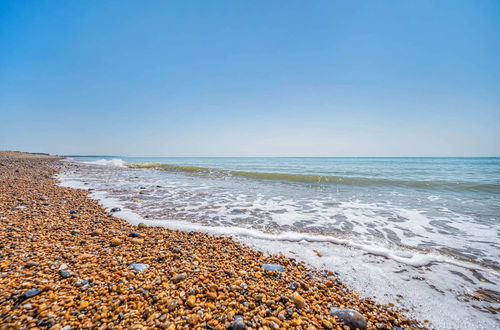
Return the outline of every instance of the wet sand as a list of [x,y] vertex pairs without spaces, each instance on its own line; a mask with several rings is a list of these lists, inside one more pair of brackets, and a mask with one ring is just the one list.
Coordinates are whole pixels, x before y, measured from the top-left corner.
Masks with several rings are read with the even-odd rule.
[[[0,152],[0,329],[10,329],[38,327],[56,329],[89,328],[116,329],[176,328],[241,329],[247,328],[352,329],[357,326],[378,329],[390,329],[424,327],[408,319],[392,306],[375,304],[372,300],[361,298],[338,281],[332,272],[317,271],[284,256],[267,256],[227,237],[218,237],[200,233],[188,233],[157,227],[133,226],[107,212],[94,200],[88,198],[88,191],[61,187],[53,177],[62,165],[58,157],[10,152]],[[352,309],[360,313],[350,318],[340,309]],[[279,270],[266,270],[269,266]]]

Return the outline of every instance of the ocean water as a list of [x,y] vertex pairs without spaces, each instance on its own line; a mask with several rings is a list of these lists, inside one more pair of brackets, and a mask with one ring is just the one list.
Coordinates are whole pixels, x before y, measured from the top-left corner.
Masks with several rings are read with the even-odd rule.
[[180,158],[88,157],[72,156],[67,160],[68,168],[58,175],[62,185],[80,188],[92,188],[92,197],[99,199],[107,207],[123,207],[116,215],[135,223],[141,222],[183,230],[198,230],[220,235],[230,235],[243,242],[269,253],[281,253],[308,262],[311,266],[334,270],[340,279],[357,291],[382,303],[395,302],[398,307],[408,309],[408,315],[429,322],[430,326],[442,329],[486,329],[499,328],[500,297],[498,284],[500,280],[500,158]]

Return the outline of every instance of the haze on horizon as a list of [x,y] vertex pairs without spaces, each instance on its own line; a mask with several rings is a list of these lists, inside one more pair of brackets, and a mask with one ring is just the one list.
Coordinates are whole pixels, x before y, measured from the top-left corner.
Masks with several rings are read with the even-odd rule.
[[0,150],[18,150],[48,153],[153,156],[500,156],[500,2],[455,0],[439,1],[257,1],[251,2],[219,1],[6,1],[0,3]]

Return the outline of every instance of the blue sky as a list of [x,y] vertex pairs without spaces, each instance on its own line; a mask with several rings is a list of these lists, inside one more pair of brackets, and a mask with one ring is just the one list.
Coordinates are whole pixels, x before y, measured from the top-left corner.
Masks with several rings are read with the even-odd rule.
[[192,1],[3,1],[0,5],[0,148],[66,154],[100,154],[152,156],[500,156],[500,1]]

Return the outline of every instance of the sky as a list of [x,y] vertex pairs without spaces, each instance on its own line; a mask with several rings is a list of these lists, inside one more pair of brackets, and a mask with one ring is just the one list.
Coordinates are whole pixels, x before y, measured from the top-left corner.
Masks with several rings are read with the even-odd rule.
[[58,154],[154,156],[500,156],[500,1],[441,0],[397,1],[204,1],[87,1],[1,0],[0,5],[0,150],[17,150]]

